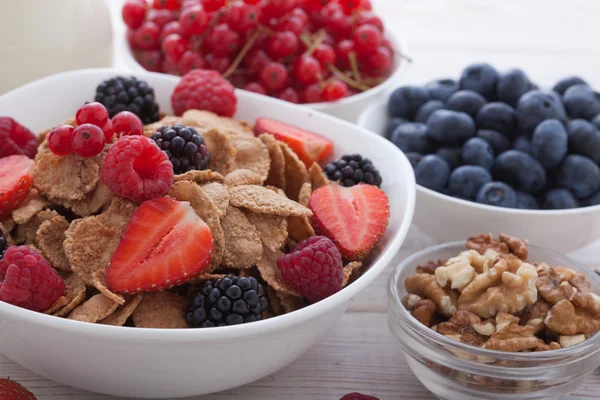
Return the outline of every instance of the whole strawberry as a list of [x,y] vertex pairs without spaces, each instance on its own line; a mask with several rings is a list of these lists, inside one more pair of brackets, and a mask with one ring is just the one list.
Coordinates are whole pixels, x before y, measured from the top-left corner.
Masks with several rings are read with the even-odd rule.
[[176,115],[182,115],[185,111],[193,109],[210,111],[222,116],[231,117],[235,114],[237,103],[233,85],[224,78],[220,73],[210,70],[199,69],[191,71],[184,75],[172,93],[171,99],[173,110]]
[[0,381],[0,400],[36,400],[36,398],[33,393],[32,393],[17,382],[12,380],[8,378],[7,379],[1,378]]
[[282,256],[277,260],[277,264],[283,276],[290,284],[296,290],[312,303],[317,302],[341,290],[343,285],[343,266],[340,252],[331,240],[322,236],[313,236],[298,243],[291,253]]

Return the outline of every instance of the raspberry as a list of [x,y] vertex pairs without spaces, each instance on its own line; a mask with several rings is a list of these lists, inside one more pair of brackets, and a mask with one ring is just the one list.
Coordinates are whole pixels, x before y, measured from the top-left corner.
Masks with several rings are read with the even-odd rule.
[[317,302],[341,290],[343,283],[343,267],[340,252],[331,240],[323,236],[313,236],[298,243],[291,253],[282,256],[277,260],[277,264],[283,276],[295,289],[312,303]]
[[101,153],[104,148],[105,140],[104,132],[98,126],[90,124],[83,124],[74,129],[73,138],[72,142],[73,150],[76,154],[84,158],[91,158]]
[[236,110],[237,100],[234,90],[234,86],[215,71],[203,70],[199,69],[188,72],[181,80],[175,88],[171,97],[171,102],[175,115],[181,115],[186,111],[192,109],[207,110],[226,117],[232,117]]
[[372,396],[363,394],[356,392],[346,394],[339,400],[379,400],[379,398]]
[[0,158],[6,157],[12,155],[24,155],[30,158],[34,158],[37,152],[37,140],[34,134],[28,129],[10,117],[0,117]]
[[140,202],[165,195],[173,183],[173,167],[166,154],[158,147],[154,141],[144,136],[126,136],[119,139],[110,149],[105,158],[101,172],[101,181],[116,195],[136,202]]
[[35,311],[41,311],[47,309],[60,297],[65,295],[65,285],[64,281],[46,259],[37,251],[27,246],[11,246],[6,251],[3,258],[0,262],[0,300],[14,305]]
[[48,136],[48,148],[56,155],[61,156],[65,156],[69,154],[73,151],[73,147],[72,140],[73,140],[74,128],[70,125],[62,125],[53,129]]

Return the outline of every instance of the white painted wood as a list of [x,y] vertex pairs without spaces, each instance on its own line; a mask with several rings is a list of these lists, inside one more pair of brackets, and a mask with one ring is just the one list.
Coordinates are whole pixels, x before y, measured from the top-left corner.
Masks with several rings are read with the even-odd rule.
[[[559,78],[569,74],[581,75],[596,87],[600,87],[600,47],[598,21],[600,2],[595,0],[387,0],[373,0],[375,10],[384,15],[388,28],[405,35],[410,45],[415,62],[405,76],[405,81],[420,83],[444,76],[456,77],[464,66],[474,61],[487,61],[501,69],[512,67],[522,67],[536,83],[545,86],[551,85]],[[387,281],[389,274],[397,262],[407,255],[431,244],[413,229],[394,263],[358,298],[354,299],[348,311],[324,339],[299,360],[273,375],[243,387],[205,397],[201,400],[251,400],[278,399],[299,400],[336,400],[348,392],[359,391],[377,396],[382,399],[433,399],[411,373],[401,353],[388,332],[385,318]],[[40,400],[74,399],[89,400],[107,399],[108,397],[82,392],[44,379],[16,365],[0,355],[0,376],[9,376],[33,391]],[[571,395],[569,399],[600,399],[600,371],[596,371]],[[115,17],[119,16],[121,0],[107,0],[112,5]],[[117,20],[114,26],[118,35],[123,33]],[[114,65],[124,67],[122,61],[117,58]],[[202,373],[200,368],[189,373]]]

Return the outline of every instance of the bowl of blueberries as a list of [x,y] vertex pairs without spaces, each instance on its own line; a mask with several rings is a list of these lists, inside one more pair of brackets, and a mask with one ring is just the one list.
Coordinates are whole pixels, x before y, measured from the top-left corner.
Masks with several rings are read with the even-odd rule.
[[600,95],[583,78],[572,76],[562,79],[550,89],[539,88],[520,68],[500,72],[487,63],[476,63],[465,68],[459,79],[439,79],[422,86],[405,86],[398,88],[386,99],[367,108],[359,119],[359,125],[387,138],[406,154],[413,167],[417,183],[417,204],[414,221],[419,228],[439,241],[459,240],[473,231],[483,231],[490,226],[547,246],[561,252],[571,252],[592,243],[600,234]]

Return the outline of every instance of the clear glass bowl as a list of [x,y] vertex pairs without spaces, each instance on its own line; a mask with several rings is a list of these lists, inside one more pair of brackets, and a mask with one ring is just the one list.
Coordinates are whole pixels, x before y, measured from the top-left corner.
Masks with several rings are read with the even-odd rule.
[[[458,342],[439,334],[417,321],[401,304],[401,299],[406,293],[404,286],[405,278],[415,273],[416,266],[430,260],[449,259],[465,249],[465,241],[434,246],[414,254],[403,261],[396,269],[389,282],[389,297],[388,324],[391,332],[405,353],[408,364],[415,375],[426,388],[439,398],[451,400],[510,399],[561,399],[576,388],[585,376],[600,366],[600,333],[577,345],[567,348],[544,352],[512,353],[483,349]],[[550,265],[568,267],[585,274],[595,293],[600,293],[600,277],[587,267],[565,256],[529,245],[529,259],[534,263],[545,262]]]

